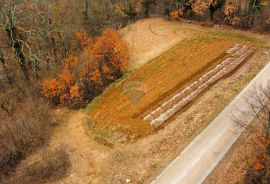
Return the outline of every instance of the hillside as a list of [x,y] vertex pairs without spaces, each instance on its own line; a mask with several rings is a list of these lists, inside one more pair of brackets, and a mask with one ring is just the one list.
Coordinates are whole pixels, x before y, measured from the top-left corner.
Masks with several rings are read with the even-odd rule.
[[[86,120],[90,137],[108,149],[103,161],[110,164],[104,166],[100,169],[108,172],[100,172],[95,174],[97,183],[105,183],[130,181],[133,183],[149,183],[154,177],[158,175],[161,171],[177,154],[181,152],[189,142],[205,128],[208,124],[244,87],[269,60],[269,47],[266,40],[270,38],[251,33],[240,31],[221,29],[206,28],[196,25],[175,22],[174,24],[184,31],[192,33],[191,36],[177,44],[171,49],[165,52],[160,56],[136,70],[132,72],[123,79],[110,86],[102,95],[89,105],[85,112],[89,116]],[[175,94],[178,89],[190,83],[207,71],[217,65],[221,58],[225,57],[224,53],[236,44],[241,44],[256,47],[256,52],[251,56],[232,73],[208,88],[185,108],[179,112],[163,125],[167,126],[152,126],[142,120],[142,116],[136,116],[141,109],[145,112],[149,112],[146,107],[150,104],[148,108],[153,109],[166,100]],[[192,80],[185,80],[191,75]],[[196,54],[191,52],[196,49]],[[187,70],[191,74],[186,75]],[[157,25],[157,19],[154,24]],[[204,70],[200,70],[201,66]]]
[[[0,184],[147,184],[157,182],[167,184],[183,181],[194,182],[219,183],[268,184],[270,173],[270,125],[270,87],[268,79],[270,54],[270,3],[266,0],[104,0],[44,0],[0,0],[0,176]],[[250,84],[256,86],[252,90]]]
[[186,38],[190,35],[192,35],[192,31],[187,32],[183,29],[179,29],[179,25],[173,23],[162,19],[142,19],[120,30],[120,34],[122,35],[124,40],[125,40],[129,43],[131,51],[130,65],[135,68],[139,68],[149,61],[154,59],[164,52],[172,48],[178,43]]
[[[122,38],[126,40],[131,48],[131,61],[133,65],[124,76],[110,85],[101,95],[97,97],[84,108],[80,110],[72,110],[60,107],[56,107],[50,110],[54,122],[50,138],[46,144],[22,160],[7,183],[23,183],[32,181],[31,177],[44,177],[40,182],[48,184],[67,183],[97,184],[126,183],[149,183],[207,126],[265,65],[270,59],[268,36],[226,28],[203,27],[199,25],[174,21],[169,21],[153,18],[139,21],[119,31]],[[54,173],[50,177],[46,178],[51,169],[46,166],[47,162],[45,158],[49,158],[50,153],[60,147],[64,147],[68,156],[68,160],[61,162],[62,158],[55,158]],[[218,178],[221,174],[216,170],[206,182],[219,182]],[[152,123],[165,113],[171,111],[170,115],[157,123]],[[39,173],[35,175],[31,167],[37,167]],[[239,174],[238,180],[243,180],[243,174]],[[223,162],[219,169],[225,167]],[[240,173],[244,171],[236,170]]]

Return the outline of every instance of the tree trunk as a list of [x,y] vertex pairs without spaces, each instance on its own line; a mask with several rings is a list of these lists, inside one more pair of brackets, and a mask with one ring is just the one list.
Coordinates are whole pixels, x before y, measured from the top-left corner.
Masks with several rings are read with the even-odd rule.
[[[50,45],[54,58],[55,62],[57,62],[57,58],[58,59],[56,46],[55,39],[53,35],[53,33],[51,33],[48,39],[50,39],[50,42],[49,42],[51,46]],[[49,23],[52,27],[52,21],[49,17]]]
[[24,75],[25,81],[27,82],[31,81],[30,80],[27,67],[26,64],[26,59],[23,52],[23,42],[19,37],[17,29],[15,25],[14,26],[13,18],[11,17],[9,17],[9,24],[5,27],[5,31],[7,36],[11,41],[12,43],[12,47],[14,50],[15,54],[17,58],[21,69]]
[[15,49],[16,56],[18,57],[20,66],[22,71],[23,71],[24,75],[26,81],[29,82],[30,80],[27,67],[26,64],[26,59],[22,51],[22,44],[21,42],[17,42],[17,40],[14,44],[13,48]]
[[6,60],[5,60],[3,52],[0,50],[0,61],[3,67],[4,73],[7,79],[8,79],[8,82],[11,86],[14,82],[14,81],[12,77],[10,75],[8,69],[6,65]]
[[214,19],[214,15],[215,11],[212,9],[210,9],[210,20],[213,21]]
[[57,57],[58,59],[57,55],[57,52],[56,47],[55,40],[53,36],[51,36],[52,48],[54,56],[55,62],[57,62]]

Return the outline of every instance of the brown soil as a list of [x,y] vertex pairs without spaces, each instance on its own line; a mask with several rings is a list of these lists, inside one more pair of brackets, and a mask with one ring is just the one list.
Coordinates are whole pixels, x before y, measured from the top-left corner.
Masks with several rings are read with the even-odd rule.
[[99,183],[106,184],[114,183],[117,184],[124,184],[128,180],[133,184],[147,184],[151,182],[188,144],[191,141],[221,112],[224,108],[243,88],[256,74],[270,58],[270,54],[265,55],[264,52],[259,51],[236,72],[230,76],[230,77],[220,81],[213,86],[198,99],[185,111],[177,117],[165,127],[156,133],[140,139],[135,142],[121,145],[115,145],[110,156],[111,164],[111,168],[104,168],[104,172],[99,174],[98,179]]
[[[82,111],[73,111],[66,109],[57,109],[52,112],[57,123],[56,127],[53,131],[51,139],[44,147],[31,155],[20,164],[17,168],[13,178],[10,178],[15,180],[15,184],[24,184],[22,183],[17,183],[16,181],[24,180],[25,176],[24,174],[28,167],[29,163],[33,163],[40,158],[43,150],[54,150],[59,147],[65,147],[68,152],[71,165],[65,177],[59,181],[53,182],[54,178],[49,180],[48,184],[59,184],[59,182],[63,184],[88,184],[88,182],[93,180],[93,179],[100,170],[100,168],[107,164],[103,160],[107,153],[108,148],[102,145],[90,140],[89,136],[85,132],[85,122],[86,114]],[[35,184],[33,180],[32,183]]]
[[[211,85],[215,83],[222,78],[227,75],[233,72],[237,68],[253,54],[255,50],[255,48],[244,46],[236,45],[228,50],[230,53],[226,53],[225,57],[222,58],[218,65],[203,74],[196,80],[195,80],[190,84],[184,88],[175,95],[166,101],[161,105],[157,108],[149,112],[144,116],[144,120],[148,121],[152,125],[158,125],[163,123],[170,119],[174,115],[185,107],[203,92]],[[233,50],[231,53],[229,50]]]
[[[93,156],[102,158],[102,156],[98,153],[101,152],[107,153],[105,152],[107,151],[89,141],[89,137],[85,133],[84,122],[85,124],[85,115],[82,111],[74,112],[76,111],[71,111],[64,109],[60,109],[55,111],[55,116],[61,121],[59,126],[55,131],[55,133],[50,142],[50,147],[56,147],[62,144],[68,147],[69,151],[70,159],[72,164],[70,170],[67,177],[63,179],[63,183],[73,184],[78,183],[87,183],[91,180],[94,173],[98,171],[98,168],[93,166],[92,158]],[[97,166],[102,166],[101,162],[94,165]],[[68,115],[68,118],[63,117]]]
[[[126,35],[138,40],[144,35],[145,29],[139,29],[140,25],[147,27],[154,25],[160,28],[166,24],[171,26],[162,29],[167,31],[176,29],[188,35],[186,39],[138,69],[130,73],[126,78],[115,83],[110,87],[98,98],[90,105],[91,110],[89,116],[94,127],[99,134],[105,135],[108,144],[115,142],[122,142],[126,140],[130,140],[153,133],[156,127],[151,125],[141,117],[143,115],[159,105],[182,88],[191,83],[202,74],[205,73],[218,64],[219,60],[226,50],[236,44],[251,45],[260,48],[266,37],[259,35],[232,30],[218,30],[211,28],[203,28],[197,25],[178,23],[157,19],[147,19],[138,22],[131,26],[137,26],[137,29],[123,32],[123,38]],[[143,46],[154,43],[150,36],[149,40],[145,38],[138,44]],[[147,53],[142,50],[141,53]]]
[[169,22],[159,18],[155,19],[147,19],[141,20],[121,30],[120,32],[125,40],[129,43],[131,50],[131,58],[130,62],[133,68],[138,68],[155,58],[161,54],[165,51],[171,48],[184,39],[189,35],[184,33],[183,29],[179,29],[178,25],[172,22]]
[[[204,73],[218,64],[216,58],[219,58],[226,50],[234,45],[233,41],[221,39],[211,39],[206,42],[201,41],[200,44],[194,40],[188,40],[181,43],[169,51],[163,54],[158,58],[138,70],[125,81],[116,87],[109,90],[100,98],[100,102],[96,104],[95,109],[92,110],[90,115],[97,129],[111,135],[113,139],[117,139],[117,136],[128,136],[129,139],[151,133],[156,128],[145,121],[138,115],[142,114],[159,103],[164,101],[170,95],[175,93],[184,86],[189,83],[190,83],[202,73]],[[114,135],[119,133],[124,134],[125,135]]]

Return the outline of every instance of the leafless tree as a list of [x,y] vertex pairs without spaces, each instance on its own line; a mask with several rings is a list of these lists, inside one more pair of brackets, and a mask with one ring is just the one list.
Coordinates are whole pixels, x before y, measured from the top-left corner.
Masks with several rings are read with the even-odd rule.
[[[255,88],[252,91],[245,99],[245,104],[249,107],[244,110],[239,110],[242,114],[241,118],[237,118],[234,116],[233,120],[241,127],[246,129],[247,133],[252,136],[254,136],[255,142],[251,142],[256,145],[256,155],[255,165],[254,163],[248,168],[245,176],[244,183],[248,184],[261,183],[265,184],[269,182],[270,178],[270,83],[266,81],[263,85]],[[250,121],[245,121],[249,119],[254,119],[254,121],[249,124]]]

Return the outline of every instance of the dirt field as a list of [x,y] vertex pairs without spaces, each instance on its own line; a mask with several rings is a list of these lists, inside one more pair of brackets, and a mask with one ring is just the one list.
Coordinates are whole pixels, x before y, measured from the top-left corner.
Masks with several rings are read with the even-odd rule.
[[131,58],[130,63],[133,68],[138,68],[155,58],[161,54],[165,51],[171,48],[191,34],[191,31],[189,34],[185,33],[183,29],[179,29],[179,25],[166,21],[162,19],[144,19],[137,22],[121,30],[120,33],[123,37],[129,44],[132,51],[131,54]]
[[[95,182],[100,183],[111,183],[122,184],[130,180],[130,183],[148,183],[164,169],[167,165],[171,161],[184,149],[189,142],[201,132],[216,115],[220,113],[223,109],[241,90],[248,82],[270,58],[270,55],[263,52],[264,51],[259,51],[257,54],[235,73],[231,76],[219,82],[213,86],[206,92],[188,109],[163,129],[156,133],[140,139],[135,142],[131,142],[123,144],[112,145],[107,153],[107,157],[103,158],[105,163],[110,162],[109,166],[102,168],[102,172],[97,173]],[[90,134],[93,135],[93,133],[90,129]]]
[[[174,120],[163,129],[152,135],[143,138],[135,142],[122,145],[116,145],[112,149],[113,151],[108,160],[112,160],[112,167],[108,170],[104,168],[104,170],[108,172],[103,172],[98,176],[100,183],[111,183],[122,184],[128,179],[130,179],[131,183],[142,184],[147,184],[155,178],[186,146],[195,137],[203,130],[214,117],[221,112],[224,108],[241,90],[260,69],[270,59],[270,55],[263,52],[259,52],[241,68],[231,76],[219,82],[213,86],[198,99],[193,105]],[[222,177],[222,172],[220,172],[220,177]],[[260,62],[257,61],[260,57]]]
[[155,127],[150,125],[140,117],[143,114],[151,108],[164,100],[188,83],[195,79],[202,73],[208,70],[217,64],[217,58],[223,55],[228,48],[234,45],[234,41],[219,39],[213,39],[208,42],[203,42],[197,43],[196,40],[188,40],[179,44],[171,50],[162,55],[158,58],[143,67],[130,76],[127,80],[123,82],[118,86],[111,90],[101,97],[100,102],[96,106],[91,113],[92,120],[96,128],[107,131],[113,127],[117,127],[117,131],[136,137],[150,133]]

